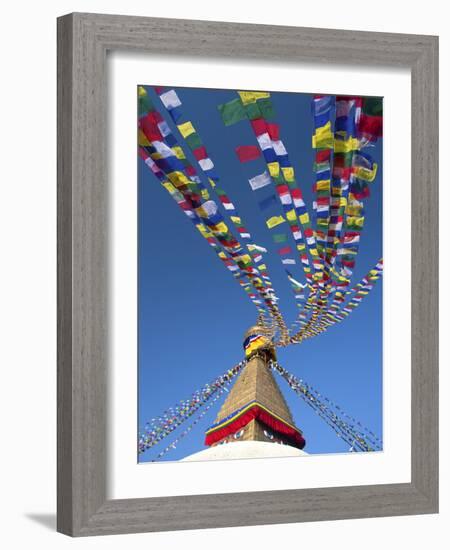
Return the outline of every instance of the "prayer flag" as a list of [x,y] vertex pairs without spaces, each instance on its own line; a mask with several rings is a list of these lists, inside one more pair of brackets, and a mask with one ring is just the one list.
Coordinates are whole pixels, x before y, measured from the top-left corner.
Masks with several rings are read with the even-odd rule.
[[264,118],[269,121],[273,120],[275,118],[276,114],[274,108],[270,99],[268,98],[266,99],[262,98],[264,99],[259,99],[258,104],[260,110],[263,118]]
[[243,106],[242,101],[238,98],[227,103],[219,105],[218,108],[225,126],[229,126],[238,122],[246,118],[246,113]]
[[172,89],[160,95],[160,98],[166,109],[170,110],[176,107],[177,107],[181,106],[181,102],[176,92]]
[[184,123],[177,126],[180,132],[183,137],[184,138],[188,137],[191,134],[195,132],[195,130],[191,122],[189,121]]
[[268,174],[266,170],[265,172],[250,179],[249,178],[249,183],[253,191],[257,190],[270,184],[271,182],[271,178],[269,174]]
[[274,216],[270,218],[266,221],[266,224],[269,229],[271,229],[285,222],[285,219],[282,217],[284,216]]
[[276,233],[272,235],[273,241],[278,244],[285,242],[287,242],[288,236],[287,238],[287,234],[281,233]]
[[270,137],[273,141],[275,141],[279,140],[279,125],[274,123],[267,123],[267,130]]
[[238,157],[241,163],[257,159],[260,155],[260,152],[257,146],[251,145],[245,146],[239,146],[235,149]]
[[253,103],[259,99],[264,98],[268,98],[270,97],[270,93],[266,92],[261,92],[243,91],[239,91],[238,93],[243,104],[246,105],[250,103]]
[[331,131],[331,122],[328,122],[326,125],[320,128],[316,128],[314,135],[312,137],[312,147],[316,149],[328,149],[333,147],[334,137],[333,133]]
[[271,206],[276,204],[276,199],[275,195],[272,195],[260,201],[259,202],[259,206],[261,210],[265,210],[269,208]]

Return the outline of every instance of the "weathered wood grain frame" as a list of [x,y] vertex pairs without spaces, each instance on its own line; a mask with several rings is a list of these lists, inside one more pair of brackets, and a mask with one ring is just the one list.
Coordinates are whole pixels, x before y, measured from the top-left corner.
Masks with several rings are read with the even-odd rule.
[[[75,536],[251,525],[431,513],[438,512],[438,83],[438,37],[379,33],[75,13],[58,19],[58,490],[57,530]],[[412,483],[382,485],[119,500],[106,500],[106,416],[108,345],[107,253],[108,249],[108,188],[106,146],[106,53],[111,50],[133,50],[150,54],[241,57],[269,60],[377,65],[410,68],[412,73],[412,274]]]

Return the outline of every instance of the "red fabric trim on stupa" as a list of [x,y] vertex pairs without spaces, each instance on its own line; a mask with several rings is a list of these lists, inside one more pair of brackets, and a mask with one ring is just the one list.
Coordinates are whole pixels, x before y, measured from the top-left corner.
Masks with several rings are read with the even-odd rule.
[[304,447],[306,442],[300,432],[285,423],[281,419],[276,418],[267,411],[256,404],[250,408],[245,410],[234,420],[225,426],[219,428],[206,434],[205,441],[205,445],[209,446],[236,432],[248,424],[254,419],[256,419],[274,431],[288,439],[290,444],[300,449]]

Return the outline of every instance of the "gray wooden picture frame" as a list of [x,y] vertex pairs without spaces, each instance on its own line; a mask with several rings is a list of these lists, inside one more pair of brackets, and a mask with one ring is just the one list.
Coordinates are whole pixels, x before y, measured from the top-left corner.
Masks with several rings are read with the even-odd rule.
[[[438,512],[438,91],[438,37],[428,36],[364,32],[75,13],[58,18],[58,481],[57,530],[72,536],[204,528],[432,513]],[[410,68],[412,76],[412,397],[412,478],[411,483],[119,500],[107,500],[106,416],[108,348],[108,191],[106,141],[106,110],[107,100],[106,53],[112,50],[130,50],[152,54],[239,57],[279,61],[375,65]]]

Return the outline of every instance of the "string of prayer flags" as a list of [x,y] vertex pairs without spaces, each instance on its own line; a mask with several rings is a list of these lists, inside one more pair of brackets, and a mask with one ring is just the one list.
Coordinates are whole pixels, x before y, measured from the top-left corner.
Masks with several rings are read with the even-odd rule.
[[[378,166],[365,148],[382,136],[382,101],[378,98],[315,95],[312,99],[313,128],[311,141],[314,149],[313,215],[311,219],[287,149],[269,92],[238,91],[235,99],[217,107],[225,127],[247,119],[255,136],[255,145],[235,145],[235,152],[241,164],[263,157],[267,169],[248,180],[253,192],[273,184],[274,188],[256,198],[266,226],[270,229],[276,252],[284,266],[298,312],[290,331],[286,325],[277,304],[279,300],[262,257],[268,249],[254,243],[244,221],[224,188],[213,162],[193,122],[183,117],[180,91],[155,88],[164,109],[156,110],[144,87],[138,87],[139,127],[138,134],[139,154],[146,165],[211,247],[257,308],[259,321],[270,331],[275,346],[283,346],[316,336],[347,317],[364,300],[381,274],[381,262],[354,287],[350,288],[351,278],[357,257],[366,215],[364,202],[369,196],[370,186],[376,181]],[[306,279],[305,284],[286,270],[298,261]],[[283,232],[279,229],[286,222],[290,231]]]
[[337,254],[337,243],[339,242],[343,224],[343,218],[348,196],[352,162],[353,155],[352,151],[345,151],[335,145],[339,142],[346,142],[353,139],[352,135],[348,133],[355,126],[345,122],[348,118],[356,117],[355,104],[355,99],[344,96],[336,96],[336,109],[337,117],[341,119],[340,128],[344,127],[348,130],[335,130],[334,139],[334,157],[330,195],[330,218],[328,228],[326,243],[326,257],[328,265],[333,265]]
[[[373,288],[375,283],[381,276],[383,269],[383,261],[379,260],[375,266],[368,272],[356,286],[349,290],[345,290],[345,285],[340,287],[344,291],[337,291],[333,300],[327,311],[323,315],[322,319],[319,319],[315,325],[304,331],[302,335],[303,339],[312,337],[319,334],[334,324],[343,320],[361,303],[363,299]],[[344,303],[350,296],[350,301],[345,305]]]
[[[204,197],[206,201],[200,206],[196,208],[195,212],[232,258],[222,257],[223,261],[228,269],[233,271],[238,277],[243,274],[250,282],[259,295],[247,292],[247,293],[256,306],[260,314],[264,315],[265,310],[262,306],[267,307],[269,314],[275,321],[280,331],[284,333],[287,329],[281,314],[276,306],[276,301],[270,292],[271,282],[266,272],[264,279],[256,277],[257,272],[252,263],[261,261],[262,257],[258,252],[248,255],[241,252],[242,246],[236,241],[229,231],[213,200],[208,202],[208,197]],[[225,209],[229,214],[230,220],[236,228],[240,238],[251,240],[251,236],[242,221],[233,204],[221,187],[216,183],[220,180],[214,170],[214,163],[207,153],[206,149],[201,143],[200,137],[191,120],[177,124],[178,129],[199,163],[200,167],[207,177],[211,186],[217,194]],[[177,108],[181,107],[181,101],[178,101]],[[233,251],[226,247],[232,244]],[[170,143],[180,149],[179,145],[175,143]],[[242,282],[239,278],[239,283],[242,287]],[[196,176],[190,175],[191,179]]]
[[[314,139],[320,129],[327,128],[331,131],[331,122],[332,110],[334,106],[334,99],[330,96],[314,95],[312,102],[312,109],[314,125],[313,146],[315,150],[315,160],[313,169],[315,176],[315,182],[313,189],[316,197],[313,203],[313,208],[315,212],[316,226],[318,230],[326,230],[328,227],[330,216],[331,163],[331,159],[334,148],[334,135],[329,139],[322,140]],[[326,244],[326,240],[324,231],[316,232],[317,247],[320,255],[324,257]]]
[[[190,164],[182,167],[177,166],[178,170],[173,170],[172,163],[179,160],[176,154],[162,156],[160,150],[165,149],[154,143],[164,141],[164,145],[181,148],[173,134],[166,133],[165,140],[158,140],[151,139],[156,132],[155,128],[161,123],[163,117],[154,110],[139,117],[140,127],[151,144],[147,151],[159,170],[151,170],[157,173],[159,181],[163,181],[167,178],[172,186],[165,185],[166,189],[171,193],[185,213],[190,217],[202,235],[211,234],[206,240],[216,249],[219,242],[223,250],[216,251],[227,267],[237,275],[247,277],[262,299],[251,298],[260,313],[264,311],[262,305],[268,308],[269,313],[279,319],[281,315],[268,294],[262,281],[255,278],[253,272],[254,267],[246,266],[243,270],[233,258],[242,250],[240,243],[233,237],[219,212],[214,201],[208,201],[202,192],[203,186],[194,169]],[[182,125],[180,132],[188,138],[196,133],[192,123]],[[170,137],[170,143],[166,140]],[[215,237],[217,242],[213,242]]]
[[247,145],[245,146],[238,146],[235,150],[239,160],[242,163],[258,159],[260,155],[259,148],[253,145]]
[[[259,109],[259,117],[248,116],[257,141],[267,165],[267,169],[271,178],[275,183],[276,189],[292,234],[298,249],[302,251],[301,259],[305,274],[307,278],[312,278],[308,255],[304,252],[306,244],[312,256],[317,258],[314,268],[319,271],[321,268],[315,243],[315,238],[300,188],[296,185],[294,171],[285,146],[280,138],[280,127],[272,121],[276,113],[271,105],[270,94],[265,97],[251,96],[253,102]],[[241,98],[248,99],[239,92]],[[303,236],[302,227],[305,233]]]
[[193,416],[196,412],[218,394],[220,395],[224,388],[232,382],[241,371],[246,364],[246,361],[242,361],[214,380],[195,392],[188,399],[180,401],[176,406],[167,409],[159,416],[146,423],[144,427],[140,432],[138,447],[139,454],[143,453],[161,441],[171,433],[189,418]]
[[367,428],[348,414],[344,412],[342,408],[307,384],[303,380],[299,379],[285,369],[276,361],[270,361],[269,367],[280,375],[288,384],[293,391],[303,399],[305,403],[315,411],[333,430],[339,438],[346,442],[352,451],[366,452],[381,451],[383,447],[381,439],[374,434],[373,431]]
[[[348,231],[352,236],[355,231],[361,233],[364,226],[364,205],[362,201],[370,196],[369,184],[375,180],[377,172],[377,166],[369,153],[360,150],[375,141],[382,135],[382,98],[358,98],[356,102],[358,108],[355,120],[355,132],[358,137],[359,148],[353,152],[349,188],[348,201],[344,213],[344,234],[338,250],[338,266],[342,273],[344,269],[349,280],[355,265],[359,247],[359,242],[350,249],[344,245]],[[341,289],[345,288],[349,283],[340,284]]]

